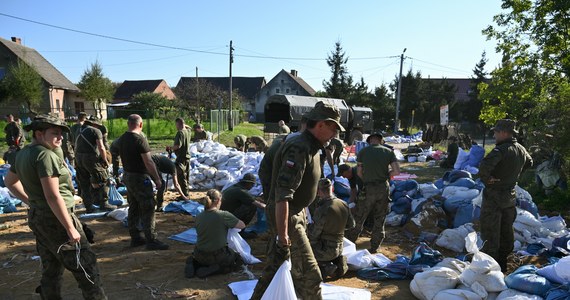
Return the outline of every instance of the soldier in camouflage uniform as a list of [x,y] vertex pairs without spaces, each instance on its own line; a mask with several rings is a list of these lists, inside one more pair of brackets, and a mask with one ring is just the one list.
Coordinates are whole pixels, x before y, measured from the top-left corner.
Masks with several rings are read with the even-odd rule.
[[356,205],[354,215],[356,222],[355,228],[347,233],[345,237],[354,242],[357,240],[363,228],[365,222],[370,213],[373,213],[374,219],[374,224],[370,241],[370,247],[369,252],[376,253],[382,242],[385,237],[384,225],[390,202],[389,183],[390,176],[397,176],[400,172],[399,165],[393,151],[381,145],[383,138],[381,134],[375,133],[369,137],[370,145],[361,150],[357,156],[357,173],[364,183],[365,196],[364,201],[359,201]]
[[62,158],[56,152],[61,145],[62,131],[69,131],[68,127],[56,117],[45,115],[40,115],[35,117],[32,123],[25,127],[26,131],[32,131],[32,143],[20,151],[6,178],[5,182],[10,191],[17,197],[30,206],[28,214],[28,223],[36,238],[36,247],[42,263],[42,275],[40,288],[36,289],[40,294],[42,299],[61,299],[62,276],[65,269],[71,271],[82,291],[83,299],[107,299],[103,289],[95,254],[91,249],[80,222],[74,212],[74,205],[73,188],[71,184],[71,175]]
[[229,187],[223,191],[222,196],[223,200],[220,209],[231,213],[246,224],[246,225],[250,223],[258,208],[264,209],[266,207],[264,203],[260,201],[248,192],[255,185],[256,181],[255,175],[247,172],[239,182]]
[[497,146],[482,160],[479,170],[480,177],[485,186],[483,193],[480,222],[481,226],[481,237],[484,242],[482,251],[493,257],[499,264],[504,273],[507,268],[507,257],[513,250],[514,239],[513,224],[516,217],[515,196],[514,188],[522,171],[531,166],[533,162],[531,157],[524,147],[517,142],[513,135],[518,133],[515,128],[515,121],[508,119],[498,120],[493,130]]
[[184,194],[181,196],[185,197],[189,195],[189,175],[190,163],[189,165],[190,158],[189,145],[191,142],[191,134],[190,130],[186,128],[184,120],[180,118],[175,119],[176,127],[178,130],[176,134],[174,139],[174,143],[172,149],[176,155],[176,159],[175,161],[176,167],[176,171],[177,179],[181,189]]
[[207,133],[204,129],[202,124],[198,123],[197,123],[193,125],[194,135],[191,140],[193,142],[197,142],[201,140],[207,140]]
[[245,152],[247,151],[246,147],[245,149],[247,137],[245,135],[239,134],[234,137],[234,142],[236,149],[240,151]]
[[252,136],[246,139],[246,151],[250,144],[255,144],[255,151],[260,152],[264,152],[268,149],[268,145],[264,138],[263,138],[260,136]]
[[307,300],[322,299],[320,285],[322,279],[320,271],[309,242],[306,231],[307,225],[306,207],[315,199],[318,181],[321,175],[321,165],[319,153],[323,146],[340,130],[345,130],[340,124],[340,110],[335,106],[321,101],[317,103],[308,116],[307,129],[299,135],[286,140],[276,153],[273,168],[271,190],[266,209],[267,220],[270,227],[270,234],[266,267],[255,288],[252,299],[260,299],[280,266],[285,260],[291,257],[292,266],[291,273],[297,294],[301,298]]
[[313,219],[314,223],[309,226],[308,234],[312,249],[320,268],[323,280],[330,276],[336,278],[343,276],[348,270],[346,257],[342,256],[344,231],[355,226],[355,222],[346,203],[342,200],[335,197],[332,190],[332,184],[329,179],[324,178],[319,181],[318,191],[317,193],[319,198]]
[[75,143],[75,149],[77,178],[78,182],[81,187],[81,195],[87,212],[95,212],[93,204],[98,205],[100,209],[107,210],[112,210],[117,207],[108,203],[108,196],[109,188],[106,181],[110,178],[108,171],[108,164],[107,151],[104,144],[103,135],[99,128],[102,124],[100,120],[96,118],[86,119],[80,130]]
[[[151,179],[155,184],[157,189],[161,189],[162,185],[162,181],[158,173],[155,165],[151,157],[149,144],[145,137],[141,135],[143,124],[142,119],[139,115],[133,114],[128,117],[128,131],[123,134],[113,146],[118,148],[111,151],[115,153],[119,153],[123,166],[124,172],[124,182],[126,186],[128,194],[127,200],[129,204],[128,215],[128,219],[129,233],[131,237],[131,246],[134,247],[146,244],[146,249],[151,250],[167,250],[169,246],[156,239],[155,222],[155,213],[154,215],[155,201]],[[140,222],[145,238],[141,238],[138,226]]]
[[260,163],[258,173],[259,179],[262,186],[263,196],[264,201],[267,203],[270,191],[271,184],[271,180],[273,165],[274,158],[277,151],[284,142],[287,135],[280,135],[275,138],[272,144],[264,155],[263,159]]

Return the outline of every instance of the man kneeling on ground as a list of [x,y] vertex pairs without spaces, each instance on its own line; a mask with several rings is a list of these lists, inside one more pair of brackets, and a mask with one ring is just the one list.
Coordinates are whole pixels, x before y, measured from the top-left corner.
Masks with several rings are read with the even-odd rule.
[[[223,200],[220,209],[231,213],[246,224],[246,225],[250,223],[258,208],[265,209],[265,204],[257,199],[248,192],[255,185],[256,181],[255,175],[247,172],[239,182],[229,187],[223,191],[222,198]],[[245,238],[247,237],[245,236],[241,235]]]
[[240,255],[227,246],[227,239],[228,229],[234,228],[243,229],[245,224],[229,212],[220,210],[222,199],[221,193],[217,190],[211,188],[207,193],[204,201],[205,211],[198,215],[196,219],[196,223],[197,241],[193,255],[187,258],[185,269],[185,275],[188,279],[195,276],[202,278],[215,274],[228,273],[236,270],[243,265],[243,261]]
[[345,229],[355,227],[355,222],[346,203],[333,195],[331,180],[324,178],[319,180],[317,194],[319,200],[313,218],[314,223],[309,226],[309,238],[314,255],[318,263],[323,279],[329,277],[338,278],[344,275],[348,269],[346,258],[342,254],[344,233]]

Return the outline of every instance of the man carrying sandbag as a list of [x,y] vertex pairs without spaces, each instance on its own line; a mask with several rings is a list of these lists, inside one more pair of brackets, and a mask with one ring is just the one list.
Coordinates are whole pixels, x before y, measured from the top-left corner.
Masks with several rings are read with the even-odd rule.
[[313,218],[314,223],[309,226],[308,234],[312,249],[320,268],[323,279],[329,277],[338,278],[344,275],[348,269],[346,258],[342,254],[344,233],[345,229],[354,227],[355,223],[348,206],[344,201],[334,196],[331,181],[325,177],[319,180],[317,193],[318,197],[318,201]]
[[262,275],[257,284],[251,299],[261,299],[281,264],[291,257],[291,274],[298,297],[306,300],[322,299],[320,284],[323,280],[306,233],[307,221],[306,208],[312,203],[316,196],[317,184],[321,174],[320,151],[327,142],[335,136],[338,130],[345,131],[340,124],[340,111],[335,105],[319,101],[307,116],[308,121],[306,130],[299,135],[287,139],[275,155],[271,191],[266,208],[267,218],[271,233],[268,245],[267,263]]
[[515,121],[508,119],[497,120],[493,129],[496,142],[496,147],[481,161],[479,172],[480,177],[485,186],[483,193],[480,222],[481,226],[481,237],[484,242],[482,251],[495,259],[499,264],[504,273],[507,269],[507,257],[513,250],[514,239],[513,224],[517,215],[515,206],[516,198],[514,188],[522,171],[533,165],[532,158],[523,146],[519,144],[513,135],[518,133],[515,127]]

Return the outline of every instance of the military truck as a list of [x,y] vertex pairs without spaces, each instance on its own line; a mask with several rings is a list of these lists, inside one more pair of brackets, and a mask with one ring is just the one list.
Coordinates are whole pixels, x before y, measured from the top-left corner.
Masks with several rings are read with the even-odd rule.
[[331,103],[338,107],[341,113],[341,123],[347,132],[341,133],[341,137],[346,143],[351,144],[356,140],[363,140],[363,133],[370,133],[373,129],[373,123],[372,110],[367,107],[350,106],[342,99],[289,95],[274,95],[269,97],[265,105],[264,112],[265,118],[264,131],[267,133],[278,133],[278,122],[282,120],[294,131],[298,130],[302,116],[313,108],[317,102],[322,101]]

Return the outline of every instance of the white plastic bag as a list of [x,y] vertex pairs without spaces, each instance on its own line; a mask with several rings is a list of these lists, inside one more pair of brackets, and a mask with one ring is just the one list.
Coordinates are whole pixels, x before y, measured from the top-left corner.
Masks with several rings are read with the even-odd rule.
[[433,299],[434,300],[479,300],[482,298],[481,297],[472,291],[467,290],[455,289],[446,289],[448,290],[443,290],[437,293]]
[[512,289],[507,289],[503,291],[497,296],[496,300],[542,300],[543,298],[537,295],[533,295],[522,292]]
[[290,260],[285,260],[276,273],[262,297],[261,300],[297,300],[294,286],[290,271],[291,269],[291,264]]
[[234,228],[228,230],[227,237],[228,247],[237,252],[242,258],[246,264],[255,264],[262,262],[258,258],[254,257],[251,253],[251,249],[249,245],[239,234],[240,229]]
[[365,250],[358,250],[347,255],[346,254],[347,259],[347,263],[350,270],[359,270],[367,267],[371,267],[374,266],[373,261],[374,261],[372,256],[368,250],[364,249]]
[[356,244],[344,237],[343,240],[343,248],[342,255],[346,256],[351,253],[356,252]]
[[554,269],[556,274],[565,284],[570,282],[570,256],[567,256],[562,258],[554,265]]

